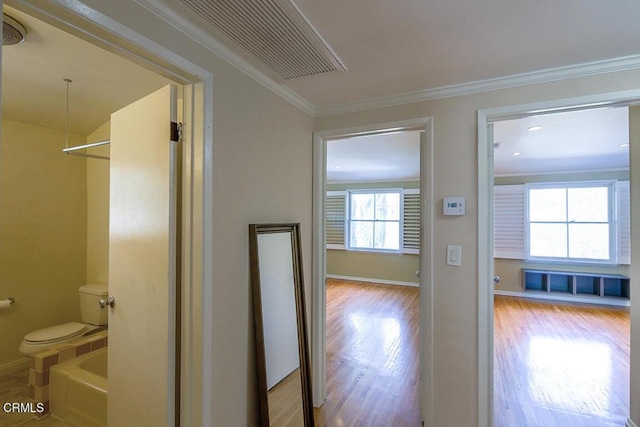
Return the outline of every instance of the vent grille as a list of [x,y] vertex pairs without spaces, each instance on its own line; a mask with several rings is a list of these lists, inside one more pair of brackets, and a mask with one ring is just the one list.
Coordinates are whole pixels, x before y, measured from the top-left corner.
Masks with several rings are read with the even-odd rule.
[[17,21],[11,17],[7,15],[3,14],[3,45],[12,45],[20,43],[24,41],[26,37],[26,29]]
[[180,0],[183,5],[230,40],[240,46],[278,75],[282,80],[287,80],[336,71],[345,71],[346,69],[331,49],[293,3],[282,0],[239,1],[231,0]]

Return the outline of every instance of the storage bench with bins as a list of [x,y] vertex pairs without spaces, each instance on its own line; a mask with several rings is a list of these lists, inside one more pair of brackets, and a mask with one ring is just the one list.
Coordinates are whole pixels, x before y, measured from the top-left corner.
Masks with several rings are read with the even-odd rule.
[[[630,278],[623,275],[561,271],[526,269],[522,269],[522,282],[525,292],[535,292],[558,296],[593,297],[593,302],[606,304],[608,300],[630,300]],[[601,298],[605,300],[597,300]]]

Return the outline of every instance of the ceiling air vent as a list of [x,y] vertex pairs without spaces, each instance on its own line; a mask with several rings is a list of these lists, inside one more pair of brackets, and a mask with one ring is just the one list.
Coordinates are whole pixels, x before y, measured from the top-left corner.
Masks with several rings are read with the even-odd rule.
[[258,0],[248,1],[226,0],[179,0],[191,12],[211,26],[213,33],[224,40],[237,44],[261,62],[281,79],[286,80],[336,71],[347,71],[343,64],[294,3],[289,0]]

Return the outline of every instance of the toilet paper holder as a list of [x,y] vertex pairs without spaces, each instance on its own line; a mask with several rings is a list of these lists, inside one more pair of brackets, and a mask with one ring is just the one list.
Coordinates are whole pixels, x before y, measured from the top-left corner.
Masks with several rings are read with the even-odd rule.
[[0,309],[6,309],[10,307],[15,301],[13,297],[7,297],[7,298],[0,300]]

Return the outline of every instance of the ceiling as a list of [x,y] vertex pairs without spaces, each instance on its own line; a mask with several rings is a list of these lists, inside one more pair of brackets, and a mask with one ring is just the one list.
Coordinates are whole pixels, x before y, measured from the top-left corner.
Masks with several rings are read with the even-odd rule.
[[[494,122],[494,174],[498,176],[521,176],[525,175],[600,171],[629,170],[629,132],[628,107],[597,109],[551,114]],[[351,182],[418,181],[420,175],[419,152],[420,133],[416,131],[357,137],[329,141],[327,145],[327,183]],[[542,127],[536,130],[528,130],[532,127]]]
[[[396,1],[374,0],[322,0],[294,0],[297,7],[346,67],[347,71],[337,71],[280,82],[280,86],[291,91],[308,103],[317,114],[348,104],[417,93],[477,82],[490,82],[510,76],[561,69],[579,64],[593,64],[617,58],[633,56],[624,64],[632,69],[640,66],[640,35],[640,25],[636,22],[640,12],[640,3],[636,0],[621,0],[604,3],[600,0],[545,0],[530,2],[503,0],[488,0],[480,2],[469,0],[402,0]],[[211,0],[137,0],[142,4],[163,16],[170,22],[207,43],[205,35],[216,33],[216,26],[190,15],[186,3],[206,8]],[[250,58],[236,44],[222,41],[228,48],[244,58]],[[289,0],[270,0],[271,3],[288,4]]]
[[[497,176],[513,175],[544,174],[563,172],[603,171],[614,170],[629,170],[629,130],[628,107],[587,110],[535,116],[512,120],[501,121],[494,124],[494,148],[494,171]],[[533,127],[542,127],[539,129],[528,130]]]
[[364,136],[332,140],[327,143],[327,183],[352,182],[412,181],[420,180],[420,131],[408,131],[381,135]]
[[69,131],[86,136],[110,119],[110,114],[144,96],[169,83],[169,80],[113,54],[9,7],[5,6],[2,10],[25,25],[28,32],[26,41],[20,44],[2,47],[2,118],[9,119],[53,128],[64,129],[66,120],[66,85],[63,79],[68,78],[73,81],[69,87]]

